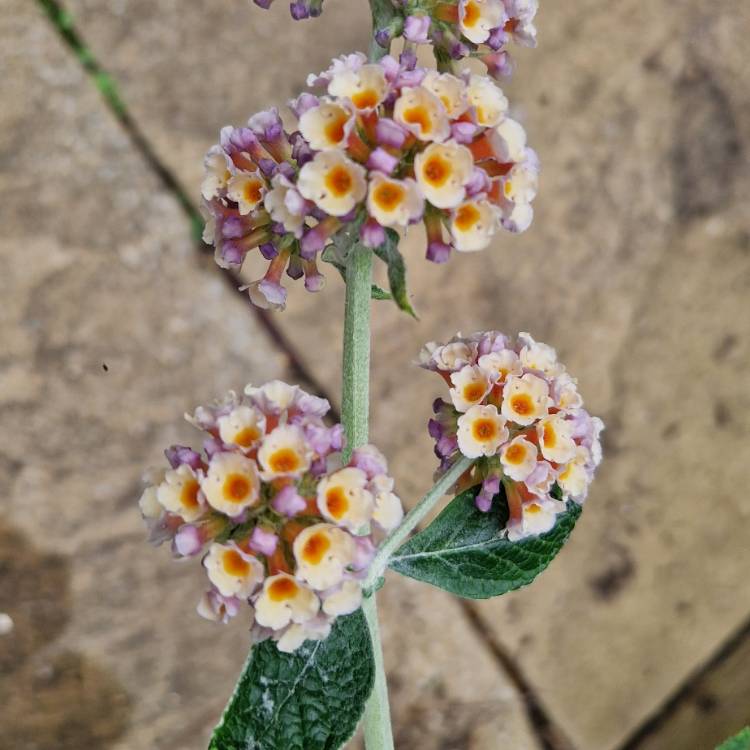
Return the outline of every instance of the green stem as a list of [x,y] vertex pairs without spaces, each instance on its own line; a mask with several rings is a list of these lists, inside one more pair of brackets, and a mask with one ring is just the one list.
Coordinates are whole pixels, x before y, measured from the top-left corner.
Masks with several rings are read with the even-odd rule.
[[365,591],[371,590],[385,571],[392,554],[407,538],[411,532],[456,482],[474,463],[474,459],[462,457],[449,469],[405,517],[400,525],[389,534],[379,547],[371,565],[369,574],[364,584]]
[[[353,450],[368,441],[370,334],[371,281],[372,271],[372,251],[356,242],[353,246],[347,259],[346,278],[346,295],[344,329],[342,419],[347,439],[344,460],[348,461]],[[375,595],[363,601],[363,609],[371,636],[375,663],[375,683],[366,707],[363,721],[366,750],[393,750],[393,744],[388,694],[379,629]]]

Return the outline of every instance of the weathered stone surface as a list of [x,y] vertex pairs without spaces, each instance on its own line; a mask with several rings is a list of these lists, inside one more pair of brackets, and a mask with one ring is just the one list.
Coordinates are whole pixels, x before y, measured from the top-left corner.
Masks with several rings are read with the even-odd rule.
[[[0,81],[3,109],[0,131],[2,221],[2,353],[0,357],[0,400],[8,439],[0,447],[2,509],[0,588],[8,596],[1,607],[15,626],[0,638],[0,665],[14,679],[1,687],[0,724],[14,727],[13,742],[20,749],[71,750],[83,747],[170,750],[200,747],[218,717],[245,657],[247,639],[241,623],[225,628],[201,621],[193,607],[205,583],[198,565],[172,563],[166,550],[149,549],[135,505],[144,467],[161,462],[161,449],[169,443],[196,439],[189,426],[179,424],[182,412],[246,381],[285,376],[284,356],[266,339],[244,302],[230,294],[213,267],[196,257],[188,221],[109,114],[92,84],[35,6],[18,0],[0,22],[2,68],[13,72]],[[452,746],[490,750],[495,734],[517,748],[537,749],[517,694],[474,636],[457,604],[437,593],[396,580],[383,598],[392,647],[388,658],[401,748],[445,748],[443,737],[461,729]],[[458,716],[450,727],[435,718],[441,708]],[[446,631],[461,650],[442,656]],[[409,628],[403,628],[403,610],[416,609]]]
[[[373,436],[390,454],[405,498],[427,487],[433,462],[423,426],[439,381],[408,367],[422,341],[480,327],[527,330],[554,344],[579,380],[591,410],[608,420],[607,458],[573,542],[533,588],[476,606],[496,635],[514,654],[555,719],[580,750],[605,750],[621,743],[746,617],[748,549],[741,519],[748,515],[742,447],[747,430],[748,402],[740,383],[748,362],[748,226],[741,199],[748,191],[747,158],[750,106],[744,78],[749,9],[738,0],[708,9],[697,1],[642,3],[631,0],[614,5],[583,1],[545,5],[540,13],[540,49],[519,55],[518,75],[507,89],[543,161],[543,179],[534,229],[522,238],[503,237],[492,252],[456,258],[446,267],[430,267],[421,260],[421,237],[404,243],[421,324],[411,323],[383,302],[374,305]],[[136,117],[192,193],[197,193],[201,154],[225,121],[241,122],[255,108],[283,101],[301,86],[305,71],[319,69],[331,55],[362,44],[350,22],[358,10],[332,2],[322,22],[283,26],[284,35],[252,48],[242,46],[244,5],[230,5],[190,18],[177,4],[160,6],[156,19],[151,4],[130,0],[103,14],[99,3],[77,0],[72,4],[98,55],[115,71]],[[328,290],[314,298],[298,289],[280,322],[317,374],[337,392],[342,292],[333,270]],[[281,66],[254,76],[281,38],[296,40]],[[218,53],[239,48],[247,58],[212,75]],[[283,22],[254,11],[259,27],[281,31]],[[11,379],[17,389],[34,388],[33,380]],[[164,29],[157,50],[152,23]],[[250,70],[255,91],[242,90]]]

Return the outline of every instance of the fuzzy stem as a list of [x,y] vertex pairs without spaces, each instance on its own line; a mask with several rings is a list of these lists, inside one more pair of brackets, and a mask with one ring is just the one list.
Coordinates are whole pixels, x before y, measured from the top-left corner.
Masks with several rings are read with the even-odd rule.
[[406,539],[410,533],[466,471],[473,465],[474,459],[462,457],[444,474],[417,504],[405,517],[400,525],[389,534],[379,547],[377,553],[372,562],[368,576],[364,583],[365,591],[371,590],[385,571],[392,554]]
[[[348,461],[354,449],[366,443],[368,439],[371,282],[372,268],[372,251],[356,242],[349,252],[346,270],[346,295],[344,329],[342,419],[347,439],[343,460]],[[393,744],[388,695],[379,630],[375,595],[363,601],[363,609],[371,636],[375,663],[375,683],[366,707],[363,723],[367,750],[393,750]]]

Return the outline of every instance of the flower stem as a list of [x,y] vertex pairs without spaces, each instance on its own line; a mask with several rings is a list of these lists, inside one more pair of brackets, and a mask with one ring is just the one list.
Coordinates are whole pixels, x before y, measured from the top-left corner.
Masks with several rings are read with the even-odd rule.
[[400,525],[390,533],[378,548],[377,553],[372,562],[368,576],[364,583],[365,591],[371,590],[385,571],[392,554],[406,539],[410,533],[455,483],[473,464],[475,460],[461,456],[457,462],[448,470],[405,517]]
[[[355,241],[349,253],[346,270],[346,294],[344,328],[342,418],[347,440],[343,460],[348,461],[354,449],[366,443],[368,439],[371,285],[372,265],[372,251]],[[375,679],[373,691],[367,703],[363,722],[366,748],[370,750],[394,750],[387,685],[379,629],[375,596],[371,595],[363,603],[363,609],[371,636],[375,665]]]

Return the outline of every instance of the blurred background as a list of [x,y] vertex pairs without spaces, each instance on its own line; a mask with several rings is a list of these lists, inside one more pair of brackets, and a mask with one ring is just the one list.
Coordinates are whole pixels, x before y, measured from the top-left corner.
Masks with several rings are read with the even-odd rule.
[[[386,302],[374,302],[372,437],[389,455],[403,499],[411,505],[430,484],[434,461],[425,424],[440,382],[411,365],[422,342],[483,328],[528,332],[554,345],[579,382],[589,410],[606,421],[605,458],[573,540],[533,587],[477,604],[393,576],[380,596],[398,750],[644,750],[709,748],[750,721],[750,497],[748,493],[750,322],[750,166],[750,8],[745,0],[541,1],[538,50],[516,50],[517,73],[505,89],[544,165],[535,223],[524,236],[501,235],[492,249],[435,267],[423,260],[418,232],[404,243],[418,324]],[[225,123],[241,124],[258,108],[283,104],[335,55],[367,45],[368,15],[366,0],[328,0],[321,20],[292,23],[284,0],[265,13],[246,0],[187,3],[180,0],[5,0],[0,18],[0,295],[0,474],[0,748],[18,750],[188,750],[204,747],[245,658],[248,640],[241,622],[224,628],[200,620],[193,610],[204,581],[197,561],[179,564],[146,545],[136,504],[143,468],[160,464],[165,445],[195,438],[180,415],[232,388],[277,377],[296,381],[338,402],[343,294],[336,271],[327,269],[328,287],[315,297],[294,286],[286,313],[263,318],[221,276],[193,231],[203,154]]]

